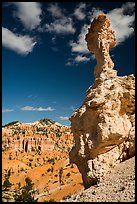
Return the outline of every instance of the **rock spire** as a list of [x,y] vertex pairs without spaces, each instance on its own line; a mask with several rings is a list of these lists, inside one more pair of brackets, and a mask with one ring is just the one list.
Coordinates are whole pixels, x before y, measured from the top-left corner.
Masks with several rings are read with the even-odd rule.
[[[101,77],[102,72],[110,72],[114,66],[114,64],[111,59],[109,53],[109,49],[114,47],[116,43],[116,38],[114,32],[115,31],[112,31],[110,27],[110,23],[105,14],[102,14],[96,17],[95,18],[91,24],[91,25],[86,36],[87,46],[89,50],[90,51],[95,54],[95,57],[97,61],[97,64],[94,70],[94,72],[95,78],[100,77]],[[113,72],[116,76],[116,72],[114,71]]]
[[81,172],[85,189],[95,184],[105,176],[116,164],[134,156],[135,152],[134,148],[135,128],[135,78],[133,74],[128,76],[117,76],[117,71],[113,69],[114,65],[109,54],[109,49],[114,47],[116,43],[116,38],[114,33],[110,27],[110,23],[105,14],[101,14],[95,18],[92,22],[85,39],[87,42],[87,46],[90,51],[95,54],[97,64],[94,69],[95,81],[89,88],[86,93],[86,96],[81,107],[74,112],[70,118],[72,131],[75,139],[75,145],[70,152],[70,161],[76,164]]

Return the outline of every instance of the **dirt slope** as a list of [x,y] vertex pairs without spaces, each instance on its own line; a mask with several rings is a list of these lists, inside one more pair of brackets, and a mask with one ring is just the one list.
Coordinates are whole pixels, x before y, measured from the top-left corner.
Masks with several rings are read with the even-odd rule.
[[86,190],[80,192],[76,194],[65,200],[61,200],[64,202],[112,202],[135,202],[135,157],[133,157],[119,164],[114,168],[110,174],[108,174],[102,182],[95,186],[93,186]]

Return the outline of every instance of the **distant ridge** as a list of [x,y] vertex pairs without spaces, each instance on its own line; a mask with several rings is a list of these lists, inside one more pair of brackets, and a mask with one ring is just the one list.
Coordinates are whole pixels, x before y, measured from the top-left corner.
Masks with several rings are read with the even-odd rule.
[[14,121],[9,123],[8,123],[4,125],[1,126],[3,127],[7,127],[15,124],[19,122],[20,121]]
[[44,119],[37,120],[41,123],[43,123],[47,125],[51,124],[55,124],[56,122],[53,120],[46,118],[42,118]]
[[64,125],[57,122],[51,119],[45,118],[38,120],[34,122],[27,123],[27,122],[13,121],[8,123],[4,125],[2,125],[2,127],[6,127],[14,125],[18,123],[23,124],[23,123],[26,124],[31,124],[29,125],[33,124],[32,125],[40,123],[42,125],[53,125],[62,126],[66,126],[68,125]]

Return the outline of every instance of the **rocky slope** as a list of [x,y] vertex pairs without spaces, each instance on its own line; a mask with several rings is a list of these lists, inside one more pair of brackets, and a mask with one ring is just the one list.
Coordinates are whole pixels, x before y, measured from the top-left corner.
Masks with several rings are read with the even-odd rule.
[[106,175],[106,176],[103,181],[94,186],[91,187],[83,191],[83,190],[71,196],[65,200],[61,200],[64,202],[135,202],[135,158],[133,157],[119,164],[114,168],[110,174]]
[[135,134],[135,78],[133,74],[128,76],[117,76],[117,71],[113,69],[114,65],[109,54],[109,49],[114,47],[116,43],[116,38],[114,33],[110,27],[110,23],[105,14],[101,14],[93,20],[86,36],[87,46],[90,51],[95,54],[97,64],[94,69],[95,81],[89,88],[86,93],[86,96],[81,107],[74,112],[70,119],[71,121],[71,126],[75,141],[75,145],[70,152],[70,161],[76,164],[81,172],[84,185],[87,188],[102,180],[105,175],[106,174],[111,171],[114,166],[123,161],[134,156],[135,154],[134,144]]
[[[58,201],[69,194],[73,192],[73,193],[83,189],[82,179],[76,165],[71,165],[68,158],[69,158],[68,154],[74,143],[74,139],[70,127],[62,125],[54,121],[45,118],[41,120],[31,123],[22,123],[18,121],[13,122],[6,125],[2,128],[2,183],[4,182],[4,178],[7,172],[11,174],[9,179],[12,184],[15,184],[7,191],[3,191],[2,194],[3,202],[7,202],[14,201],[13,196],[16,189],[20,183],[22,187],[25,183],[25,178],[29,176],[34,184],[35,194],[35,198],[38,198],[38,202],[51,199]],[[61,181],[59,175],[62,168],[62,174]]]

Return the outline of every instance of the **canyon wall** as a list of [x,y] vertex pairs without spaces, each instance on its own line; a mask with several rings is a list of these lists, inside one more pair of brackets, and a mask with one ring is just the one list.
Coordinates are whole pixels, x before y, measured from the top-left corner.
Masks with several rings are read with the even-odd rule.
[[67,148],[72,147],[73,141],[73,137],[71,133],[71,131],[69,127],[61,126],[57,126],[56,124],[48,126],[39,122],[38,121],[36,125],[30,123],[30,124],[17,123],[11,126],[3,127],[2,130],[2,150],[5,151],[10,150],[14,151],[29,152],[33,151],[44,152],[50,150],[50,151],[54,150],[65,151],[69,151],[64,147],[68,146],[69,147]]
[[48,138],[44,138],[39,136],[35,137],[25,136],[27,137],[23,136],[16,135],[13,137],[8,137],[8,136],[3,139],[2,144],[3,150],[8,150],[10,149],[18,151],[26,151],[24,152],[33,151],[45,151],[50,150],[52,151],[54,149],[55,143],[52,139]]
[[114,32],[110,27],[110,23],[105,14],[101,14],[95,18],[92,22],[85,39],[87,43],[87,46],[90,52],[94,53],[97,61],[94,71],[95,79],[93,85],[90,86],[86,93],[86,96],[81,107],[74,112],[70,118],[72,131],[74,136],[75,144],[70,152],[70,162],[75,163],[78,167],[82,175],[84,186],[87,188],[97,183],[117,164],[135,155],[134,141],[135,137],[135,78],[133,74],[126,76],[117,76],[117,71],[113,69],[114,65],[109,54],[109,49],[114,47],[116,43],[116,38]]

